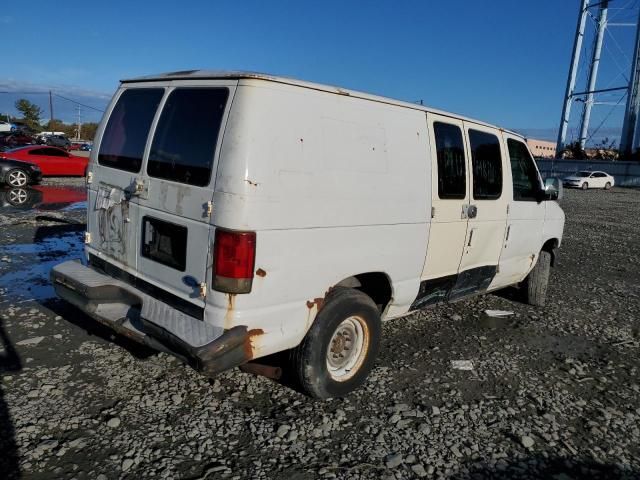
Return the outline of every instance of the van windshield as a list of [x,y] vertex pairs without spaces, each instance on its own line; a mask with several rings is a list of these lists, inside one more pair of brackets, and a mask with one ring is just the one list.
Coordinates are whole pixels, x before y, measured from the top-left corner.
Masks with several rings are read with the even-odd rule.
[[137,89],[127,89],[120,97],[109,118],[101,143],[98,158],[99,164],[118,169],[136,173],[140,170],[144,150],[152,121],[164,92],[162,88],[143,88]]
[[229,92],[227,88],[176,88],[167,99],[156,129],[148,160],[147,171],[150,176],[198,186],[205,186],[209,184],[212,166],[220,128]]

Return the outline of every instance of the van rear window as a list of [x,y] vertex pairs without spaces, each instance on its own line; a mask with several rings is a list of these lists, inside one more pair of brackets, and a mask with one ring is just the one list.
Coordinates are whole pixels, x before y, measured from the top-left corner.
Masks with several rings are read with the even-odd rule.
[[159,88],[149,89],[128,89],[122,93],[109,118],[101,143],[98,158],[98,164],[135,173],[140,171],[144,151],[151,124],[165,90]]
[[222,120],[229,93],[227,88],[177,88],[169,96],[166,102],[156,129],[147,165],[147,172],[150,176],[198,186],[205,186],[209,184],[212,166]]

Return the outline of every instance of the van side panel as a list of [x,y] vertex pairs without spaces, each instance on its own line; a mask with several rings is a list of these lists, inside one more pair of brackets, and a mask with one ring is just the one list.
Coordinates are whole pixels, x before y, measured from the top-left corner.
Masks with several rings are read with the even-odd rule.
[[225,133],[215,186],[213,224],[224,228],[257,231],[256,270],[260,269],[250,294],[233,296],[212,291],[207,296],[207,321],[228,328],[237,324],[264,330],[265,335],[255,340],[255,357],[297,345],[310,325],[329,288],[345,278],[366,272],[384,272],[391,281],[393,297],[387,317],[405,313],[416,296],[426,252],[431,204],[431,174],[425,112],[305,88],[255,80],[242,80],[239,85]]

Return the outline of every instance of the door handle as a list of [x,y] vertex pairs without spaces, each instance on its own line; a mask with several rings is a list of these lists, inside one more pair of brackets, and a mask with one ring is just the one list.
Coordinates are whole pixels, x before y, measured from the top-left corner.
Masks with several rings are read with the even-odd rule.
[[474,205],[469,205],[467,209],[467,214],[468,218],[476,218],[477,214],[477,207]]
[[148,198],[149,189],[149,185],[144,179],[140,178],[135,178],[130,185],[123,190],[131,197],[136,196],[144,199]]

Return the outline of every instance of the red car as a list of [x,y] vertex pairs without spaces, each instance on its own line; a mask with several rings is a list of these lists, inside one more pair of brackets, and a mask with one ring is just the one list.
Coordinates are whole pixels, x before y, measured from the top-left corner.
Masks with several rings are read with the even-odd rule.
[[28,162],[38,165],[40,167],[43,176],[85,176],[89,159],[85,157],[73,155],[60,148],[47,146],[26,146],[0,152],[0,157]]
[[7,134],[0,136],[0,146],[8,148],[15,148],[20,146],[29,145],[35,143],[32,137],[21,132],[11,132]]

